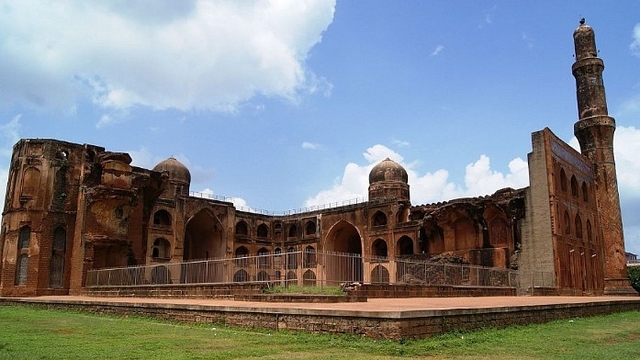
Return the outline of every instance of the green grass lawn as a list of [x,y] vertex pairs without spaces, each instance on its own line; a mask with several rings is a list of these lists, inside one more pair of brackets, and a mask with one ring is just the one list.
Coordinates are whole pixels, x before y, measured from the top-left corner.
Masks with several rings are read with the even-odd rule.
[[26,306],[0,306],[0,359],[242,359],[246,358],[279,359],[384,359],[399,357],[446,359],[456,358],[507,359],[640,359],[640,312],[636,311],[596,317],[563,320],[541,325],[520,326],[503,329],[490,329],[445,335],[422,340],[384,341],[344,335],[310,334],[299,332],[276,332],[230,328],[214,324],[190,324],[166,322],[147,318],[106,316],[66,311],[48,310]]

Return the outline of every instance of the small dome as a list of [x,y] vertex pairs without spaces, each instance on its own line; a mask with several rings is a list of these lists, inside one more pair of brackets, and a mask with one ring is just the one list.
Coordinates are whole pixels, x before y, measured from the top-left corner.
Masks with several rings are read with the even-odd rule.
[[185,183],[190,184],[191,176],[189,171],[187,167],[173,157],[171,157],[157,164],[153,169],[153,171],[162,172],[168,172],[170,179],[173,180],[180,181]]
[[388,181],[397,181],[405,183],[408,183],[408,175],[406,171],[402,166],[387,157],[386,159],[381,162],[373,167],[369,175],[369,183],[370,185],[377,182]]

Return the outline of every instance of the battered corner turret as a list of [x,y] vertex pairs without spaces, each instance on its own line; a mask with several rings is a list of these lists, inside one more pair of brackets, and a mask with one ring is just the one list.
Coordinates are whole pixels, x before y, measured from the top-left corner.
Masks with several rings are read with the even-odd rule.
[[599,236],[603,243],[604,253],[604,270],[605,284],[604,293],[614,295],[638,295],[631,286],[627,274],[621,214],[613,147],[613,139],[615,128],[615,120],[608,113],[602,74],[604,69],[604,63],[598,56],[594,30],[581,19],[580,24],[573,34],[575,47],[575,62],[572,67],[572,72],[576,80],[576,85],[579,120],[574,124],[574,133],[580,143],[581,153],[592,161],[595,167],[597,188],[596,195],[601,226]]

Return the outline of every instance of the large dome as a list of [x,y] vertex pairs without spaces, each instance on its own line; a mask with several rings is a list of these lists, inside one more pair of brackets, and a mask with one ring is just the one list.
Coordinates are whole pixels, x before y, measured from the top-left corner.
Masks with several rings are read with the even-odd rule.
[[386,159],[381,162],[373,167],[369,175],[369,185],[379,182],[386,181],[397,181],[405,183],[408,183],[408,175],[406,171],[402,166],[387,157]]
[[169,158],[157,164],[153,169],[153,171],[162,172],[166,172],[169,174],[169,178],[172,180],[178,181],[190,184],[191,176],[189,171],[187,167],[173,157],[169,157]]

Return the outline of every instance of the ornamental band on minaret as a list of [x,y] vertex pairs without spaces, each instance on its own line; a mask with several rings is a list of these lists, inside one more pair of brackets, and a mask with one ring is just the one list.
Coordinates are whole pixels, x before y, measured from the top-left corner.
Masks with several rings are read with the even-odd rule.
[[575,47],[575,62],[572,67],[572,72],[576,80],[577,99],[579,120],[574,124],[574,132],[580,144],[582,154],[587,157],[594,163],[597,187],[596,195],[598,204],[600,221],[601,226],[599,236],[603,240],[604,254],[604,260],[605,294],[618,294],[635,293],[631,287],[627,275],[621,214],[613,147],[613,139],[615,128],[615,120],[608,115],[605,92],[602,76],[604,65],[603,61],[599,58],[595,42],[595,34],[592,28],[581,19],[580,24],[573,34]]

